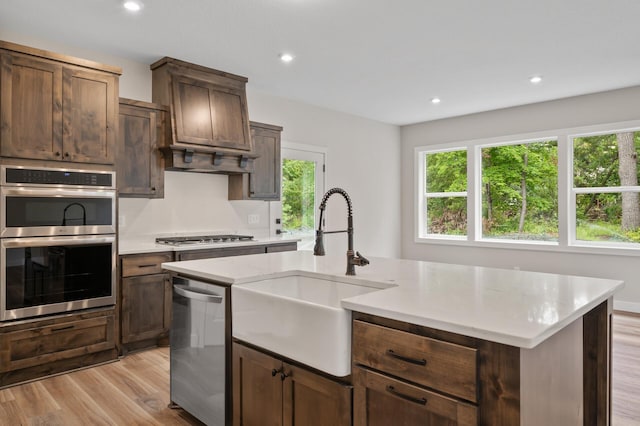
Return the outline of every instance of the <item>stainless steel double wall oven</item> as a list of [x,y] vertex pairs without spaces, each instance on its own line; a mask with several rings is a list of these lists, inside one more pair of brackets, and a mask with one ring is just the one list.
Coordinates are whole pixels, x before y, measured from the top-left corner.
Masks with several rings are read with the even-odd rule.
[[0,170],[0,321],[5,321],[114,304],[116,287],[116,205],[115,172],[45,168],[33,168],[3,165]]

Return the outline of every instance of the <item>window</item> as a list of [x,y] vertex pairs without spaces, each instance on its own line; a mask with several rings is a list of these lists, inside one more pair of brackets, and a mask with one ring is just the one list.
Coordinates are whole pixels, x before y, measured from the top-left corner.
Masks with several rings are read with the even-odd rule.
[[616,248],[621,254],[640,255],[640,170],[637,163],[640,152],[640,120],[624,123],[555,130],[555,134],[535,133],[415,148],[416,169],[416,241],[498,247],[516,247],[530,249],[543,246],[545,250],[566,250],[596,253]]
[[572,137],[573,174],[572,202],[571,206],[575,220],[575,240],[581,242],[597,242],[615,245],[627,243],[640,243],[640,191],[637,158],[640,151],[640,131],[621,131],[592,135]]
[[466,149],[454,149],[446,151],[426,151],[421,153],[422,173],[423,178],[422,193],[421,236],[436,236],[458,238],[466,238],[467,230],[467,153]]
[[480,151],[482,167],[482,237],[491,239],[541,241],[558,241],[558,189],[557,185],[558,167],[558,153],[556,140],[544,140],[517,144],[486,147],[482,147]]

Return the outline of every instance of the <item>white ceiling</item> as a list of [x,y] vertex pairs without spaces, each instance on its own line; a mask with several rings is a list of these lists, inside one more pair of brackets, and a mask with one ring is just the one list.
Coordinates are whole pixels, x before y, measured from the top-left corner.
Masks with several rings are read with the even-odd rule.
[[[640,1],[636,0],[222,0],[144,0],[144,10],[135,16],[124,11],[119,0],[0,0],[0,27],[18,33],[150,63],[166,55],[248,77],[252,89],[384,122],[401,125],[640,84]],[[284,66],[277,56],[286,50],[296,56],[293,63]],[[537,87],[527,81],[534,73],[545,77]],[[439,105],[431,105],[430,98],[437,96],[443,100]]]

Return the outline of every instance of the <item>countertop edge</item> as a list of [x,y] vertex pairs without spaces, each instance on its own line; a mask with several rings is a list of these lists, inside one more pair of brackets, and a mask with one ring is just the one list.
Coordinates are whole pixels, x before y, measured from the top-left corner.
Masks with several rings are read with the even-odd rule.
[[424,317],[415,316],[392,310],[386,310],[360,303],[344,300],[341,303],[344,308],[353,311],[378,316],[384,318],[432,328],[440,330],[491,341],[497,343],[518,347],[522,349],[532,349],[584,315],[608,299],[613,297],[614,293],[624,287],[624,282],[620,281],[618,285],[575,311],[573,313],[538,335],[527,338],[493,331],[480,329]]

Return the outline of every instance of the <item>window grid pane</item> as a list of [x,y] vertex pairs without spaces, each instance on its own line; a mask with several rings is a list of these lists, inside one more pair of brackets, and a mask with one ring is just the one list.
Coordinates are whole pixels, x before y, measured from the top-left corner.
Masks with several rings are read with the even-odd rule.
[[526,143],[485,147],[480,150],[482,165],[482,238],[506,240],[558,241],[558,171],[557,167],[558,153],[556,140],[544,140]]

